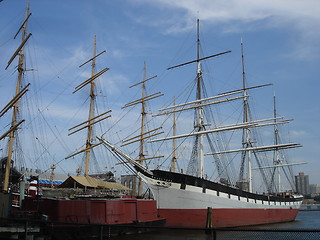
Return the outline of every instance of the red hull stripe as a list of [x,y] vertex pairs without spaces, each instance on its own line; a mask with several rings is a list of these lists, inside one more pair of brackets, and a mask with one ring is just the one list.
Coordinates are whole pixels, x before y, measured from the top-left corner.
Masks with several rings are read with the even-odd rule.
[[[213,227],[228,227],[243,226],[263,224],[293,221],[298,213],[298,209],[212,209],[212,221]],[[207,212],[206,208],[202,210],[200,209],[159,209],[160,217],[166,218],[166,226],[175,227],[194,227],[203,228],[206,226]]]

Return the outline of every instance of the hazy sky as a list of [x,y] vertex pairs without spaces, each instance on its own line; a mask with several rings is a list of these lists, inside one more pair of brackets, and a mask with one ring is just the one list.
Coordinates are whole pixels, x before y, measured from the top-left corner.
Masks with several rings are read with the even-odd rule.
[[[33,34],[26,47],[28,54],[26,60],[28,68],[37,69],[26,73],[26,80],[32,82],[33,93],[41,99],[36,108],[31,110],[39,113],[37,118],[51,118],[43,124],[43,131],[48,133],[59,132],[62,140],[52,140],[48,138],[43,146],[38,146],[38,151],[53,159],[61,159],[72,152],[74,145],[81,146],[79,138],[67,138],[67,129],[75,124],[85,120],[87,92],[81,91],[71,96],[73,89],[90,75],[90,66],[78,69],[78,66],[92,56],[93,35],[97,35],[97,52],[108,50],[97,61],[97,69],[110,68],[99,80],[99,84],[107,101],[106,107],[113,110],[113,118],[117,119],[117,115],[124,104],[137,98],[138,90],[129,90],[128,87],[141,80],[144,60],[147,64],[147,76],[159,75],[159,79],[150,84],[150,93],[157,91],[166,92],[165,103],[169,102],[175,94],[177,88],[183,88],[185,84],[184,79],[188,81],[193,78],[185,76],[178,80],[161,81],[166,77],[166,68],[195,58],[196,19],[200,18],[201,24],[202,54],[209,55],[225,51],[232,50],[231,54],[208,61],[214,68],[210,73],[217,82],[213,84],[217,93],[241,87],[241,65],[240,42],[242,37],[244,43],[246,72],[249,86],[272,83],[269,93],[276,94],[279,115],[292,119],[290,140],[301,143],[304,147],[294,150],[293,162],[310,162],[296,168],[296,172],[302,171],[310,175],[310,183],[320,183],[320,158],[319,96],[320,30],[320,1],[316,0],[237,0],[222,1],[214,0],[116,0],[71,0],[67,1],[31,0],[31,15],[27,30]],[[4,70],[8,61],[20,42],[20,37],[13,41],[13,37],[23,21],[26,0],[2,0],[0,4],[0,85],[2,96],[0,109],[12,98],[15,86],[9,87],[16,79],[16,61],[8,70]],[[1,134],[6,132],[9,117],[1,120]],[[83,109],[75,109],[78,105],[83,105]],[[58,127],[65,123],[64,129]],[[34,133],[34,138],[41,137]],[[194,72],[195,66],[190,69]]]

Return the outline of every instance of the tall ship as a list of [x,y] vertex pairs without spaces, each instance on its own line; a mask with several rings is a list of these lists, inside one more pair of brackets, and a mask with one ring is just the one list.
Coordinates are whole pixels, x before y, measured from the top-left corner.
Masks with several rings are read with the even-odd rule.
[[[68,238],[72,235],[76,239],[94,236],[96,229],[100,227],[100,237],[136,232],[139,226],[147,230],[147,227],[162,226],[166,220],[157,215],[156,201],[150,198],[138,199],[131,194],[132,189],[127,187],[116,181],[112,172],[93,174],[89,166],[90,158],[93,154],[93,149],[102,143],[95,144],[93,135],[94,125],[110,117],[111,110],[96,114],[95,103],[96,93],[95,80],[107,71],[108,66],[96,73],[96,58],[107,51],[97,52],[96,36],[94,36],[93,47],[93,57],[79,66],[80,67],[91,63],[91,76],[86,80],[75,87],[73,93],[77,92],[81,89],[89,87],[89,112],[87,120],[69,129],[69,135],[75,134],[83,130],[87,130],[86,144],[83,149],[67,156],[65,160],[80,154],[85,154],[84,175],[80,176],[82,169],[77,169],[77,176],[70,176],[58,186],[54,186],[55,169],[58,163],[54,162],[49,169],[51,170],[50,180],[46,180],[46,187],[43,183],[44,172],[39,171],[34,175],[26,176],[25,172],[21,173],[17,163],[23,159],[16,153],[20,150],[17,148],[18,132],[22,127],[22,123],[26,120],[21,119],[22,98],[29,90],[30,83],[25,84],[24,74],[27,70],[25,58],[26,54],[24,48],[32,34],[27,32],[27,24],[31,14],[29,10],[30,0],[28,0],[24,20],[15,37],[21,33],[22,40],[20,45],[8,62],[6,70],[18,59],[17,71],[18,75],[15,96],[0,112],[0,118],[12,109],[12,119],[9,130],[0,136],[0,141],[9,138],[7,156],[1,160],[0,173],[0,216],[3,220],[1,224],[9,227],[0,233],[9,237],[14,233],[18,237],[17,231],[24,220],[27,226],[29,221],[36,224],[35,232],[38,236],[48,234],[53,238],[62,239]],[[27,227],[24,234],[27,235]],[[33,139],[29,136],[28,140]]]
[[[148,167],[108,141],[106,137],[98,137],[103,144],[123,163],[132,165],[140,177],[151,191],[157,202],[158,211],[160,216],[166,219],[167,226],[174,227],[233,227],[294,221],[304,197],[295,193],[293,182],[289,183],[290,190],[285,190],[283,186],[284,181],[293,179],[292,167],[303,163],[290,163],[285,152],[289,149],[301,147],[299,143],[282,143],[278,127],[291,121],[278,116],[276,110],[275,97],[272,98],[274,103],[272,109],[273,117],[256,120],[252,117],[249,93],[268,87],[270,84],[255,86],[248,86],[245,71],[243,43],[241,43],[242,88],[221,93],[213,96],[208,96],[205,87],[202,65],[204,61],[210,61],[214,58],[221,57],[231,51],[227,51],[204,57],[200,55],[201,51],[199,20],[197,20],[197,59],[168,68],[169,70],[196,63],[196,74],[194,81],[195,99],[162,108],[154,117],[163,116],[173,116],[172,136],[149,140],[150,145],[169,141],[173,143],[172,152],[162,147],[163,154],[167,154],[171,160],[171,166],[164,170],[161,164],[153,170]],[[210,110],[217,105],[231,103],[236,101],[241,102],[240,108],[235,109],[235,111],[241,110],[240,122],[220,125],[214,119],[216,113]],[[179,148],[183,145],[190,150],[190,156],[186,171],[177,170]],[[267,145],[262,143],[258,134],[259,130],[268,131],[269,140],[272,136],[272,144]],[[193,122],[185,118],[179,124],[177,116],[187,111],[192,113],[194,117]],[[178,135],[176,130],[177,126],[187,130],[186,123],[191,123],[191,130],[187,133]],[[241,147],[237,148],[235,143],[230,139],[236,135]],[[214,167],[207,167],[210,161]],[[190,145],[185,143],[191,139]],[[226,108],[220,108],[221,113]],[[141,136],[147,138],[142,132]],[[256,177],[259,172],[260,178]],[[226,144],[221,143],[225,140]],[[180,140],[180,144],[176,143]]]

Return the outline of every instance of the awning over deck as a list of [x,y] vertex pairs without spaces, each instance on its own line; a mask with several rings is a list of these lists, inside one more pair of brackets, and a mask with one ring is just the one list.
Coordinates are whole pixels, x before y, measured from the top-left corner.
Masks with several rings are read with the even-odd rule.
[[70,176],[58,187],[61,188],[72,188],[76,187],[81,188],[87,187],[88,188],[99,188],[103,189],[120,190],[131,190],[131,189],[125,186],[120,183],[103,181],[89,176]]

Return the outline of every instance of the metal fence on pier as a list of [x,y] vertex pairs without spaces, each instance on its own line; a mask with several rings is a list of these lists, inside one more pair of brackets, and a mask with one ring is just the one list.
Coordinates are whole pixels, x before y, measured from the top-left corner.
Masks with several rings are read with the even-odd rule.
[[[0,218],[0,239],[6,239],[10,238],[21,239],[79,239],[97,239],[101,240],[108,239],[114,239],[129,240],[134,236],[128,234],[135,234],[134,239],[146,239],[151,238],[154,240],[181,240],[187,239],[194,240],[242,240],[248,240],[252,239],[257,240],[307,240],[320,239],[320,229],[270,229],[248,228],[187,228],[175,228],[148,226],[120,225],[107,225],[52,222],[45,219],[41,220],[19,219],[8,219]],[[140,237],[136,236],[140,233]]]
[[309,240],[320,239],[320,229],[247,229],[234,228],[230,229],[217,229],[207,230],[207,236],[208,234],[207,240],[211,239],[214,240],[245,240],[251,239],[258,240],[274,240],[278,239],[285,240]]

